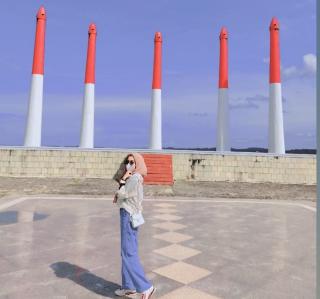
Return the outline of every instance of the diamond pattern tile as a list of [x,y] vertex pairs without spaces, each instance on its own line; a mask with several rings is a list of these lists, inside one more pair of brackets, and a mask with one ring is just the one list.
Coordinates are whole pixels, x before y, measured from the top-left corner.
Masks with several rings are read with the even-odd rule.
[[161,213],[166,213],[170,214],[171,213],[175,213],[179,211],[173,208],[159,208],[161,209],[157,209],[156,212]]
[[202,252],[191,248],[189,248],[178,244],[174,244],[169,246],[153,250],[155,251],[152,252],[154,252],[161,255],[178,260],[183,260],[201,253]]
[[176,204],[162,203],[157,203],[159,204],[156,204],[153,206],[165,208],[176,207]]
[[165,232],[167,233],[158,234],[153,236],[154,238],[163,240],[169,242],[173,243],[177,243],[192,239],[193,237],[189,235],[179,233],[175,232]]
[[156,223],[151,226],[158,228],[171,231],[179,230],[188,227],[184,225],[179,223],[170,222],[168,221],[169,222],[166,222]]
[[186,284],[193,282],[207,276],[211,274],[211,272],[205,269],[195,266],[180,261],[154,270],[152,271],[156,273],[169,278],[176,281]]
[[168,214],[162,214],[154,216],[154,218],[167,221],[175,221],[183,219],[182,217],[174,215]]
[[222,299],[221,297],[213,296],[199,290],[186,286],[180,288],[168,293],[163,296],[162,296],[158,299]]

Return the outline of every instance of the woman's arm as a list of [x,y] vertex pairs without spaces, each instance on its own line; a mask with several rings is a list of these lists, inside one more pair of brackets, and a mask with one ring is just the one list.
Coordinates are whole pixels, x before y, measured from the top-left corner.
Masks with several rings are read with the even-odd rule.
[[138,180],[139,180],[137,176],[131,176],[126,182],[126,184],[122,186],[119,190],[116,191],[116,195],[118,200],[125,199],[129,197],[135,196],[137,193]]

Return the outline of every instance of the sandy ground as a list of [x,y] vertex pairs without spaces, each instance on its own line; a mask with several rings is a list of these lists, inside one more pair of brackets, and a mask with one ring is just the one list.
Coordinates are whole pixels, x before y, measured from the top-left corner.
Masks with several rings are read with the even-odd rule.
[[[146,197],[181,196],[192,198],[198,197],[219,198],[244,198],[267,199],[296,200],[305,200],[316,201],[316,185],[291,185],[268,183],[251,183],[215,182],[176,181],[173,186],[158,186],[144,185],[144,192]],[[0,197],[14,197],[19,195],[56,194],[61,194],[92,195],[96,196],[113,195],[118,186],[115,181],[107,179],[86,179],[64,178],[22,178],[0,177]]]

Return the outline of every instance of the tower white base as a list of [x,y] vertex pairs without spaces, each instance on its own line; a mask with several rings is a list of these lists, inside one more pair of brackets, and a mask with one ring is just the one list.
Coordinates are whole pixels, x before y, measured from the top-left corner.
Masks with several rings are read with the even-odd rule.
[[93,148],[94,146],[94,106],[95,88],[95,84],[91,83],[86,83],[85,86],[84,100],[83,104],[82,117],[81,134],[80,139],[80,147],[83,148]]
[[230,151],[229,130],[229,107],[228,92],[228,88],[219,88],[218,95],[218,104],[217,125],[217,140],[216,151]]
[[149,148],[152,149],[161,150],[162,148],[162,133],[161,102],[161,89],[153,89],[152,92],[151,116],[150,135],[150,143]]
[[29,147],[41,147],[41,136],[42,116],[43,94],[43,75],[39,74],[33,74],[32,77],[28,112],[26,128],[24,142],[24,146]]
[[269,141],[268,152],[272,153],[281,154],[285,154],[284,132],[283,117],[282,102],[282,98],[281,83],[271,83],[270,85],[269,116]]

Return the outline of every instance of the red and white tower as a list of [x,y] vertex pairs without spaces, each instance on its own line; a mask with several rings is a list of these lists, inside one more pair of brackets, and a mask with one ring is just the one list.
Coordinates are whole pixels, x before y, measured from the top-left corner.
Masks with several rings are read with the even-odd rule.
[[154,57],[153,74],[152,93],[151,114],[150,145],[150,149],[154,149],[161,150],[162,148],[162,123],[161,100],[161,78],[162,56],[162,37],[160,32],[156,32],[154,40]]
[[219,74],[219,86],[218,97],[217,132],[217,142],[216,151],[230,151],[229,136],[229,111],[228,88],[228,34],[227,29],[223,27],[221,30],[219,38],[220,38],[220,51]]
[[97,32],[95,24],[89,24],[88,38],[87,59],[86,64],[85,83],[84,98],[82,114],[82,120],[80,142],[80,148],[94,148],[94,110],[95,88],[95,67],[96,45],[96,40]]
[[33,147],[40,147],[41,145],[42,112],[43,94],[44,61],[45,41],[46,13],[43,6],[41,6],[37,14],[36,31],[35,38],[34,51],[32,73],[31,88],[30,93],[29,104],[26,128],[24,140],[24,146]]
[[270,68],[269,73],[270,77],[269,102],[269,141],[268,152],[279,154],[285,154],[284,132],[283,121],[282,98],[281,84],[280,75],[280,58],[279,35],[279,23],[277,19],[273,18],[269,27],[270,33]]

